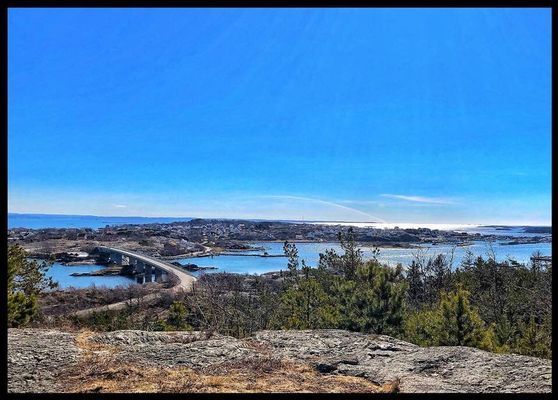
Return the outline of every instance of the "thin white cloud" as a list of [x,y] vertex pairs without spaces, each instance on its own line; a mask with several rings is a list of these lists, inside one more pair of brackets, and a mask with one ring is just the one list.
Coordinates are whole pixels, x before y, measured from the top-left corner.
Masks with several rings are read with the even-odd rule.
[[381,201],[371,200],[337,200],[336,203],[342,204],[346,204],[365,205],[365,206],[372,205],[382,205],[385,203]]
[[113,206],[116,208],[124,208],[128,207],[126,205],[118,204]]
[[455,202],[451,200],[443,198],[426,197],[420,196],[399,195],[395,194],[381,194],[380,196],[388,198],[392,198],[402,200],[413,202],[421,203],[434,204],[455,204]]
[[326,205],[332,207],[352,212],[376,221],[378,222],[385,223],[386,221],[378,217],[372,215],[363,211],[356,209],[352,207],[348,207],[334,202],[317,199],[299,196],[281,195],[263,195],[257,197],[264,198],[270,198],[284,200],[291,200],[308,202],[312,202],[318,204]]

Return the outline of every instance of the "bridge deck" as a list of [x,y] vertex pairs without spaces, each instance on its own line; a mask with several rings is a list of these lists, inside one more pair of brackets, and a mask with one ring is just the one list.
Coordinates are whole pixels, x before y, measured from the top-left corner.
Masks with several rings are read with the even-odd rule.
[[172,274],[179,278],[180,282],[177,286],[189,291],[197,278],[188,272],[183,270],[176,266],[167,262],[158,260],[152,257],[129,251],[111,247],[99,246],[98,249],[102,252],[111,252],[120,254],[143,262],[156,268],[162,269],[168,273]]

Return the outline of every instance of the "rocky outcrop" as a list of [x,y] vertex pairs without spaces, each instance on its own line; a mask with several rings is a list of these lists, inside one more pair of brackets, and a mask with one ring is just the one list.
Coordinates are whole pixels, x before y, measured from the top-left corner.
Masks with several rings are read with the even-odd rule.
[[63,386],[59,376],[59,372],[78,363],[79,358],[82,351],[75,343],[75,334],[49,330],[19,329],[10,329],[8,339],[8,373],[9,379],[8,388],[9,392],[59,392],[63,390]]
[[[368,335],[338,330],[286,331],[263,331],[243,340],[217,335],[209,336],[200,332],[166,332],[120,331],[105,333],[66,333],[49,330],[27,329],[10,329],[8,337],[8,388],[10,392],[50,392],[87,390],[78,383],[86,378],[87,374],[76,374],[85,365],[89,368],[96,364],[96,372],[106,378],[117,373],[109,365],[132,365],[145,372],[150,369],[170,371],[179,367],[195,371],[219,371],[225,365],[233,365],[261,363],[262,359],[278,361],[272,365],[307,365],[322,379],[355,379],[382,387],[389,385],[400,392],[551,392],[551,361],[518,355],[501,355],[465,347],[436,347],[424,348],[386,336]],[[241,379],[250,380],[250,376],[243,375]]]

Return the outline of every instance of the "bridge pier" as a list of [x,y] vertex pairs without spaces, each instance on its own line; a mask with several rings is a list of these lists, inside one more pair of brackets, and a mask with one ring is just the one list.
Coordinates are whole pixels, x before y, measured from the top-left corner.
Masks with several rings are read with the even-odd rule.
[[141,261],[137,260],[135,262],[135,270],[136,274],[143,274],[145,271],[145,263]]
[[122,265],[122,260],[123,256],[121,254],[117,253],[110,253],[110,260],[114,263],[120,265]]
[[162,276],[163,272],[159,268],[155,268],[154,270],[155,278],[155,282],[162,282]]
[[146,262],[145,267],[145,282],[147,283],[152,281],[152,276],[153,268],[151,264],[147,264]]
[[101,265],[105,265],[109,263],[110,259],[110,253],[100,252],[97,259]]

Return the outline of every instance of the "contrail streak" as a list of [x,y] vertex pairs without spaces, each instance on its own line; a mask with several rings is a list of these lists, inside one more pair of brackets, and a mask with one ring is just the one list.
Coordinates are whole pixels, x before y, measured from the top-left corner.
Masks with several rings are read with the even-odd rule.
[[[336,203],[328,201],[317,199],[298,196],[282,195],[263,195],[257,197],[267,198],[271,198],[292,200],[296,200],[312,202],[323,204],[331,206],[345,210],[351,211],[367,217],[377,222],[384,223],[388,223],[382,219],[362,211],[354,208],[349,207]],[[369,220],[365,222],[370,222]]]

